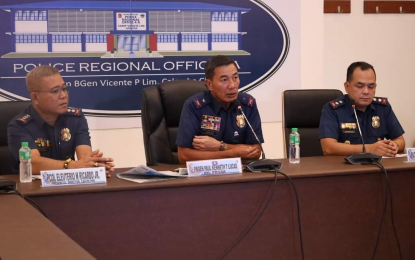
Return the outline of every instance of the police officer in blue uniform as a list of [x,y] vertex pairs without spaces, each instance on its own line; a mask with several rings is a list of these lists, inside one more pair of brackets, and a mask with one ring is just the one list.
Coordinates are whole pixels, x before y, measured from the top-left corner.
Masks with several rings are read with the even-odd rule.
[[[32,104],[13,119],[8,126],[8,140],[9,148],[13,155],[15,160],[13,170],[18,173],[19,155],[19,150],[22,142],[28,142],[32,152],[32,169],[33,173],[38,173],[42,170],[52,170],[74,168],[99,167],[106,167],[107,171],[113,171],[114,164],[112,158],[105,158],[100,150],[92,151],[88,125],[81,109],[68,108],[69,98],[65,83],[58,70],[50,66],[39,66],[28,73],[26,81]],[[75,152],[78,159],[75,161]]]
[[335,100],[331,101],[323,107],[320,123],[320,141],[325,155],[348,155],[362,152],[363,146],[352,105],[354,105],[366,147],[366,152],[375,153],[384,156],[389,156],[394,157],[398,152],[402,152],[405,147],[405,141],[403,137],[404,131],[395,115],[387,98],[375,97],[376,86],[376,75],[373,66],[365,62],[355,62],[350,65],[347,71],[347,80],[344,84],[347,94]]
[[[182,110],[176,142],[179,160],[183,163],[187,161],[198,160],[240,157],[247,160],[254,160],[259,158],[261,154],[261,149],[255,137],[249,127],[239,108],[241,108],[250,122],[261,143],[265,142],[262,135],[261,122],[255,99],[247,93],[238,93],[238,88],[240,83],[236,63],[232,58],[220,55],[211,58],[206,62],[205,69],[206,78],[205,83],[209,90],[197,94],[189,98],[185,103]],[[241,102],[237,105],[236,99]]]

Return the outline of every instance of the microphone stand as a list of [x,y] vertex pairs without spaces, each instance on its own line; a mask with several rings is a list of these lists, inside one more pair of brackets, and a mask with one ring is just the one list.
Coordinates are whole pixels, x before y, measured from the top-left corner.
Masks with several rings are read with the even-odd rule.
[[355,165],[360,164],[372,164],[376,162],[378,163],[382,160],[382,156],[372,153],[367,153],[366,150],[364,141],[360,126],[355,107],[354,100],[351,100],[354,113],[357,123],[359,132],[362,142],[363,147],[363,151],[364,152],[351,155],[345,158],[346,161],[350,163]]
[[255,132],[244,113],[241,106],[239,104],[238,108],[241,112],[251,130],[260,146],[262,153],[262,159],[256,160],[249,163],[245,166],[251,171],[254,172],[269,171],[273,171],[281,169],[282,163],[277,161],[273,159],[266,159],[264,150],[263,149],[262,145]]

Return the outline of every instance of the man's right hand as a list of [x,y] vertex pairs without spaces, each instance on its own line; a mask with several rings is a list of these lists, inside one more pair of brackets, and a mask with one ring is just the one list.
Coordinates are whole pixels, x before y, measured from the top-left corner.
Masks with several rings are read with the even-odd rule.
[[382,156],[395,157],[398,151],[397,150],[396,145],[393,144],[391,140],[380,140],[375,143],[367,145],[366,145],[368,152],[374,153]]

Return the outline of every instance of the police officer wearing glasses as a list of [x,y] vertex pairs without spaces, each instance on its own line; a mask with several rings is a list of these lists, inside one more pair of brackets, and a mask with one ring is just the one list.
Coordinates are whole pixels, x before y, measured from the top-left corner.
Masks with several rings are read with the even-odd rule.
[[[103,153],[98,150],[92,151],[88,125],[81,109],[69,108],[69,97],[66,85],[58,70],[53,67],[44,65],[36,68],[29,72],[26,78],[26,83],[32,104],[13,119],[8,126],[8,144],[15,160],[13,167],[14,172],[18,172],[19,162],[19,150],[22,142],[28,142],[32,152],[32,170],[34,174],[39,174],[41,170],[51,170],[96,167],[106,167],[107,173],[113,170],[114,165],[112,158],[103,157]],[[76,152],[77,161],[74,156]]]

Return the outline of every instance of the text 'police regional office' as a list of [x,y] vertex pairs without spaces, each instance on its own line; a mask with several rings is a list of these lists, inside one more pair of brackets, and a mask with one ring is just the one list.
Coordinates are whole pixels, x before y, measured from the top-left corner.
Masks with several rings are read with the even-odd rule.
[[[123,72],[127,71],[131,72],[142,71],[159,71],[163,69],[167,71],[191,70],[198,71],[203,71],[204,69],[205,61],[167,61],[162,64],[162,66],[158,66],[155,62],[120,62],[88,63],[50,63],[45,65],[53,66],[61,72],[65,72],[69,73],[74,72]],[[34,68],[45,64],[41,64],[27,63],[29,64],[13,64],[13,73],[25,72],[27,73]]]

